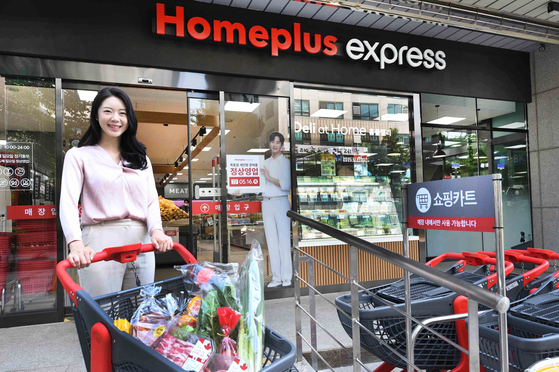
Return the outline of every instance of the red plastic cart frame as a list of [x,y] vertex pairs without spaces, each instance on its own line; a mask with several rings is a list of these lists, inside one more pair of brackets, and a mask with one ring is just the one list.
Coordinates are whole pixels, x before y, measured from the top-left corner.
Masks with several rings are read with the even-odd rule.
[[[92,328],[90,333],[91,337],[91,372],[112,372],[111,346],[112,344],[110,334],[106,327],[101,323],[96,323]],[[135,261],[138,254],[155,251],[153,244],[140,244],[127,245],[119,247],[107,248],[96,254],[92,261],[92,264],[101,261],[116,261],[121,263],[125,263]],[[69,260],[64,260],[58,263],[56,270],[57,275],[62,285],[76,306],[77,302],[76,296],[78,291],[84,289],[72,280],[66,270],[73,267]],[[178,243],[174,242],[173,249],[177,251],[187,263],[194,263],[197,261],[187,249]]]

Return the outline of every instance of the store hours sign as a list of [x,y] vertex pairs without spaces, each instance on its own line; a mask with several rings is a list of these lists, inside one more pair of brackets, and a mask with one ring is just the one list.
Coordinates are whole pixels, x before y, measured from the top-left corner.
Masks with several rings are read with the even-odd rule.
[[260,170],[263,166],[263,155],[227,155],[227,182],[228,190],[231,194],[236,191],[244,193],[256,193],[261,192],[261,189],[265,180]]
[[[31,175],[33,164],[33,144],[25,142],[8,142],[4,144],[0,144],[0,191],[32,191],[34,182]],[[40,187],[37,184],[37,189]]]
[[493,185],[492,175],[462,178],[448,180],[411,184],[408,189],[408,224],[409,228],[443,230],[468,231],[494,232],[495,219],[494,214]]

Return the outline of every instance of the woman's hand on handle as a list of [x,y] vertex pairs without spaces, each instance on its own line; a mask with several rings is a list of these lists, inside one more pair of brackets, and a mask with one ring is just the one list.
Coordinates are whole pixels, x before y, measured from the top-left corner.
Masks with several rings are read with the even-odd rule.
[[173,242],[172,238],[164,234],[165,233],[161,230],[157,229],[158,230],[154,230],[151,237],[152,243],[155,249],[160,252],[165,252],[170,250],[173,249]]
[[83,268],[88,267],[95,256],[96,252],[92,249],[94,248],[86,247],[81,240],[77,240],[69,243],[69,248],[68,261],[75,267],[79,269]]

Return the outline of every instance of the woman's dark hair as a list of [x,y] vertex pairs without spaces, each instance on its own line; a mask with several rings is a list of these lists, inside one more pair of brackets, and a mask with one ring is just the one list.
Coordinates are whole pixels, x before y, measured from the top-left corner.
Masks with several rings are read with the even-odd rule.
[[142,170],[147,168],[146,148],[145,145],[138,141],[136,137],[138,122],[130,99],[126,93],[117,88],[103,88],[97,95],[93,101],[90,116],[90,126],[79,142],[78,147],[95,145],[99,143],[102,131],[97,116],[100,107],[104,100],[110,97],[116,97],[123,101],[126,108],[128,127],[121,137],[120,146],[121,157],[125,160],[125,166],[132,169],[138,169]]
[[283,135],[281,133],[277,132],[272,132],[269,136],[269,142],[270,142],[274,141],[277,136],[283,146],[285,139]]

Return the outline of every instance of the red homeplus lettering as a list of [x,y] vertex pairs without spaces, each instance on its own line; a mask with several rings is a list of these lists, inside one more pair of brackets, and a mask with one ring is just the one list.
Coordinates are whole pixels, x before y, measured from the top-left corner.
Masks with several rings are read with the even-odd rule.
[[308,32],[302,32],[300,23],[294,23],[292,31],[280,28],[271,28],[270,30],[258,25],[253,26],[248,29],[241,23],[232,23],[228,21],[215,20],[211,22],[202,17],[193,17],[185,21],[184,7],[175,6],[175,15],[169,15],[165,13],[165,5],[161,3],[156,3],[156,34],[165,35],[165,26],[171,24],[176,26],[176,37],[185,37],[186,33],[191,37],[197,40],[206,40],[212,37],[214,42],[223,42],[223,33],[225,33],[225,42],[229,44],[235,44],[235,33],[238,45],[246,45],[247,41],[256,48],[265,48],[269,46],[272,56],[277,57],[280,50],[287,50],[291,48],[296,52],[304,51],[311,54],[322,53],[327,56],[335,56],[338,51],[336,44],[337,38],[331,35],[312,34]]

